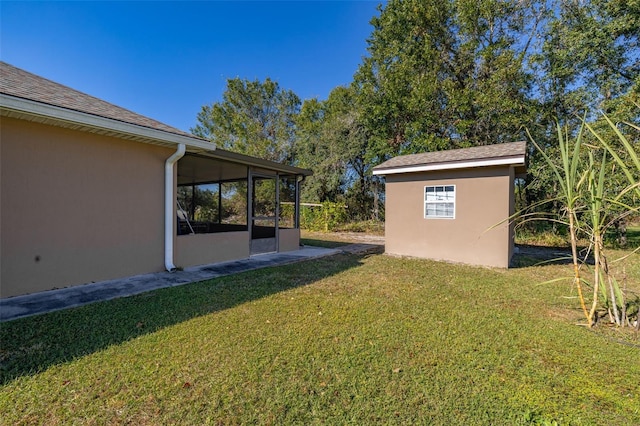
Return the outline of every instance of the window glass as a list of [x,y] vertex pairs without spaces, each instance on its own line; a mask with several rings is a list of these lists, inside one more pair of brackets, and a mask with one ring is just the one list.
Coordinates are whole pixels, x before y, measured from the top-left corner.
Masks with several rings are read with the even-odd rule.
[[424,214],[426,219],[435,218],[455,218],[455,185],[441,186],[425,186],[425,207]]
[[280,205],[279,211],[280,215],[279,220],[279,228],[296,228],[295,218],[296,183],[296,177],[281,177],[280,184],[280,192],[279,197]]
[[221,183],[222,194],[221,195],[222,206],[221,213],[221,224],[247,225],[247,181],[232,181]]
[[177,231],[178,235],[226,232],[247,230],[247,184],[245,179],[237,181],[184,185],[177,187],[177,216],[178,224]]

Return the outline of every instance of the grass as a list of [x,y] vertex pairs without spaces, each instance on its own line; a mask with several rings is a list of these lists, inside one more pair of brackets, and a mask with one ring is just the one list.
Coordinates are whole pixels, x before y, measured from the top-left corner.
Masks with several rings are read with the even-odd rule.
[[[570,247],[570,244],[568,235],[563,235],[550,230],[540,231],[529,231],[525,229],[516,229],[515,238],[515,242],[518,244],[522,244],[547,247]],[[581,241],[583,245],[587,243],[586,241]]]
[[[250,424],[462,424],[485,425],[543,424],[554,421],[561,425],[640,424],[639,341],[621,345],[609,337],[576,325],[582,319],[570,283],[537,284],[571,272],[563,265],[535,266],[505,271],[378,255],[369,256],[340,255],[277,268],[265,269],[0,324],[0,424]],[[635,256],[627,272],[632,283],[640,283],[640,262]]]
[[[330,248],[342,247],[350,244],[359,243],[370,243],[368,236],[377,236],[375,234],[341,231],[329,232],[302,230],[301,232],[301,243],[307,245]],[[379,239],[375,242],[379,244]]]
[[332,233],[326,233],[327,237],[322,234],[315,232],[311,232],[307,231],[302,233],[301,240],[301,244],[305,245],[328,248],[336,248],[345,246],[351,244],[350,242],[343,239],[338,238],[332,239]]
[[640,247],[640,225],[632,225],[634,226],[629,226],[627,229],[627,242],[630,247]]
[[341,225],[337,227],[336,231],[345,232],[358,232],[370,234],[375,235],[384,235],[384,221],[366,220],[368,221],[363,221],[349,222]]
[[[558,232],[554,232],[550,230],[541,230],[532,231],[521,228],[517,228],[515,238],[517,244],[522,244],[551,247],[570,247],[570,241],[569,237],[566,233]],[[634,224],[627,227],[627,248],[634,249],[640,246],[640,225]],[[605,242],[605,249],[616,248],[619,246],[615,243],[615,237],[611,229]],[[582,238],[578,244],[583,247],[590,243],[587,239]]]

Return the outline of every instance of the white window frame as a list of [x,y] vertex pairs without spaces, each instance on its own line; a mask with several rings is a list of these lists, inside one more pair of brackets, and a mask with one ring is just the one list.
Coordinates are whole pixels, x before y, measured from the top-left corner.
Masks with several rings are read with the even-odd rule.
[[[451,220],[456,218],[456,185],[446,184],[441,184],[439,185],[428,185],[424,187],[423,195],[424,197],[423,213],[425,219],[447,219]],[[437,204],[452,204],[452,215],[427,215],[427,206]],[[433,188],[433,191],[428,191],[435,193],[435,199],[427,200],[428,188]],[[452,194],[452,200],[444,194],[451,192]],[[447,191],[448,187],[454,189],[451,191]],[[441,187],[440,191],[437,190]]]

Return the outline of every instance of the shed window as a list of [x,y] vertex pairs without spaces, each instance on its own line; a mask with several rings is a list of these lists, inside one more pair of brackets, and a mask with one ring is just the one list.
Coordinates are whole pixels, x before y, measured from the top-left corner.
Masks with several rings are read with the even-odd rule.
[[455,185],[441,186],[425,186],[425,205],[424,216],[426,219],[439,218],[447,218],[451,219],[455,218]]

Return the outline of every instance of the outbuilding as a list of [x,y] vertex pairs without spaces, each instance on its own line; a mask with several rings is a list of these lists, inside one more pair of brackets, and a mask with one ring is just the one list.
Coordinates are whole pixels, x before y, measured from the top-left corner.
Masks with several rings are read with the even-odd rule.
[[514,214],[515,195],[515,179],[525,174],[526,142],[515,142],[401,156],[393,158],[373,168],[374,175],[384,176],[386,180],[385,205],[385,251],[390,254],[472,264],[508,268],[514,249],[514,228],[506,219]]
[[297,250],[300,245],[299,218],[299,189],[301,180],[311,171],[219,149],[211,142],[2,62],[0,63],[0,298],[159,271],[245,258],[262,253]]

